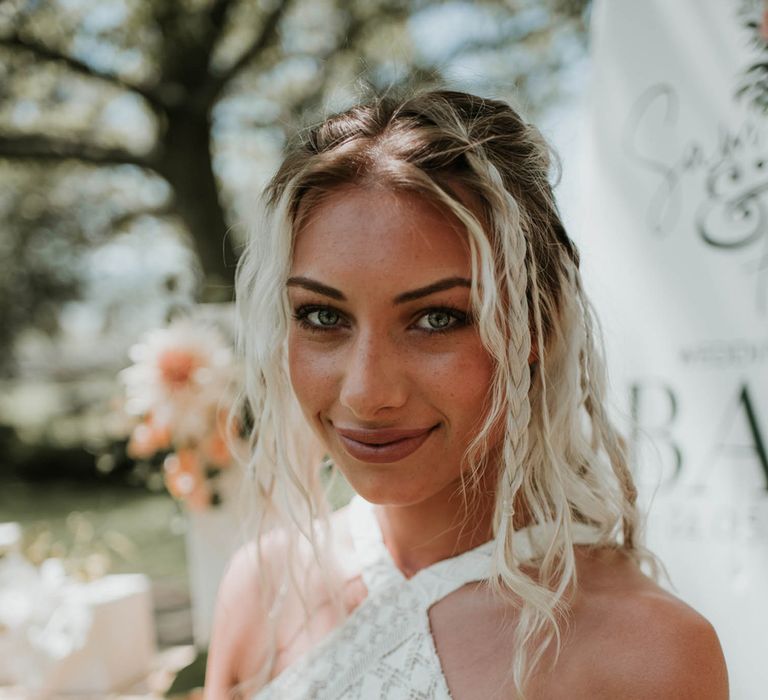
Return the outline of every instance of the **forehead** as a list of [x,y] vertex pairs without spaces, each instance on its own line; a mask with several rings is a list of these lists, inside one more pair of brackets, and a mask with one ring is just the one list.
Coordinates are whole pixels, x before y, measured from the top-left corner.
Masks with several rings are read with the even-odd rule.
[[291,274],[305,274],[320,279],[332,275],[354,272],[370,274],[371,279],[380,279],[384,274],[410,278],[417,282],[431,283],[441,274],[470,276],[470,256],[466,231],[460,222],[451,212],[419,194],[374,187],[350,187],[333,192],[314,207],[297,233],[294,248]]

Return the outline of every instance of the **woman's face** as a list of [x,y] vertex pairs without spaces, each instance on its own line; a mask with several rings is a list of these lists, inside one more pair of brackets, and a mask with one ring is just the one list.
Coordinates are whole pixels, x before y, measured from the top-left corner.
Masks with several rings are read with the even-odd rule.
[[342,188],[316,206],[296,238],[288,291],[293,316],[289,334],[289,362],[291,382],[304,414],[354,489],[370,502],[406,506],[456,490],[463,452],[479,428],[491,382],[493,364],[469,318],[471,261],[465,235],[457,219],[418,195],[373,188]]

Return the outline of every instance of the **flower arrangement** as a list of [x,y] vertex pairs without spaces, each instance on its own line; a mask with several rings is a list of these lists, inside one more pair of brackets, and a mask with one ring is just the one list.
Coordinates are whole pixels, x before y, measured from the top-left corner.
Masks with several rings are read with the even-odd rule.
[[136,460],[161,462],[164,482],[172,496],[192,511],[201,511],[221,502],[220,492],[216,488],[219,474],[233,465],[231,447],[238,439],[238,427],[228,419],[234,400],[233,390],[238,373],[230,344],[215,325],[182,317],[172,322],[168,327],[152,331],[130,349],[130,357],[134,364],[121,372],[120,376],[126,390],[125,411],[135,419],[127,445],[127,455]]

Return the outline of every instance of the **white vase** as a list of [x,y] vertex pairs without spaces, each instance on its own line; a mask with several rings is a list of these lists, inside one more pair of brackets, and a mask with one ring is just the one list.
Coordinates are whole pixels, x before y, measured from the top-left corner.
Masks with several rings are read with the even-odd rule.
[[206,649],[209,643],[218,588],[227,563],[240,543],[236,506],[241,477],[240,471],[233,467],[221,473],[219,480],[222,502],[204,511],[196,512],[189,511],[186,535],[186,547],[192,609],[193,636],[195,645],[200,650]]

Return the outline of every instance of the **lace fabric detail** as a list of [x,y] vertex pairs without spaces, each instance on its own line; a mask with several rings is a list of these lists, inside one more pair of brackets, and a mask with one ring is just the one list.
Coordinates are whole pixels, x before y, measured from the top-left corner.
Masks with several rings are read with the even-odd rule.
[[424,627],[424,616],[415,614],[421,608],[416,590],[406,586],[394,585],[363,601],[344,623],[333,631],[316,647],[289,667],[253,698],[260,700],[327,700],[339,698],[360,700],[418,698],[448,700],[450,695],[435,653],[426,642],[431,643],[431,634]]
[[[452,700],[429,626],[428,611],[432,604],[465,584],[489,577],[494,540],[454,557],[437,562],[408,579],[398,570],[385,546],[371,505],[356,496],[349,507],[350,526],[368,595],[341,625],[333,630],[312,649],[298,659],[253,696],[252,700],[417,700]],[[520,559],[528,558],[538,547],[545,530],[537,526],[519,532]],[[599,538],[595,530],[582,528],[573,532],[578,544],[594,543]]]

